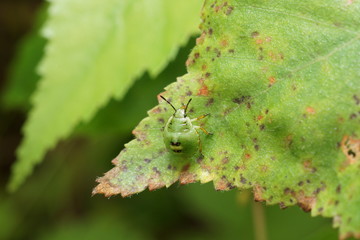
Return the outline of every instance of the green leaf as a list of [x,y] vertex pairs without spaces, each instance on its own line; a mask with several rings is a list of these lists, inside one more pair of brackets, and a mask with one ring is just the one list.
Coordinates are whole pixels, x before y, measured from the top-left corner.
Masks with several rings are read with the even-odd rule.
[[42,79],[32,99],[33,108],[23,130],[25,137],[17,153],[18,160],[13,167],[13,172],[9,185],[11,191],[15,191],[32,171],[33,167],[40,162],[45,152],[56,144],[58,140],[67,137],[79,122],[90,120],[98,109],[104,105],[113,97],[118,99],[122,98],[137,77],[145,71],[149,72],[151,76],[157,75],[166,65],[169,60],[174,57],[179,46],[185,43],[189,36],[196,31],[196,27],[199,16],[200,1],[182,1],[150,0],[125,1],[115,0],[99,1],[62,0],[52,2],[49,11],[49,19],[44,30],[49,42],[46,48],[46,55],[40,66],[40,72]]
[[170,185],[177,181],[183,184],[197,181],[204,182],[213,181],[217,190],[253,188],[255,200],[265,201],[269,204],[279,204],[283,208],[297,204],[314,216],[334,217],[334,226],[340,227],[340,237],[360,236],[360,178],[360,76],[359,65],[360,37],[359,33],[360,15],[360,3],[349,1],[262,1],[207,1],[202,12],[203,22],[201,26],[202,33],[187,62],[188,73],[169,86],[163,95],[177,107],[193,98],[188,115],[192,118],[211,112],[211,117],[198,121],[201,126],[215,134],[208,136],[201,133],[202,157],[199,152],[190,157],[182,157],[166,150],[163,140],[162,128],[173,111],[162,99],[160,105],[149,111],[149,117],[143,120],[134,131],[136,139],[125,145],[125,149],[113,161],[115,167],[97,180],[99,184],[92,193],[102,193],[108,196],[119,194],[126,196],[143,191],[146,187],[151,190]]
[[[119,136],[119,134],[131,135],[131,130],[136,126],[138,122],[146,116],[146,111],[157,103],[157,99],[152,97],[163,90],[164,86],[171,83],[178,76],[186,73],[186,68],[184,64],[194,44],[195,38],[190,38],[186,46],[180,49],[175,59],[169,63],[165,69],[152,82],[149,75],[145,74],[135,82],[133,86],[129,90],[121,101],[112,100],[103,108],[98,111],[91,121],[80,125],[75,129],[74,134],[88,137],[99,138],[99,136]],[[147,99],[146,102],[142,99]]]

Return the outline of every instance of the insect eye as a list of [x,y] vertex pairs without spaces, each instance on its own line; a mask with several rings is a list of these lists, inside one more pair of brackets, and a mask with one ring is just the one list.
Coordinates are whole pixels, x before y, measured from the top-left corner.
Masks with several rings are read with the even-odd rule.
[[171,140],[170,144],[173,146],[179,146],[182,144],[179,142],[172,142]]

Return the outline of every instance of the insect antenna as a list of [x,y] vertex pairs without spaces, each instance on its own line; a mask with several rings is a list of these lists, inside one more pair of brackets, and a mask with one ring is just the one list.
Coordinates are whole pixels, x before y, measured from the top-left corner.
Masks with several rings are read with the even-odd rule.
[[185,110],[185,115],[187,111],[187,109],[192,99],[191,97],[186,105]]
[[166,99],[162,96],[160,94],[160,97],[168,103],[174,110],[176,113],[176,108]]

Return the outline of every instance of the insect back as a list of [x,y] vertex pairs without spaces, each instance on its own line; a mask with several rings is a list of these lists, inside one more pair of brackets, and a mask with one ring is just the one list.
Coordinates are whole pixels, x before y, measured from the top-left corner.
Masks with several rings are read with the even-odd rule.
[[199,126],[193,125],[192,122],[199,120],[209,115],[210,114],[206,114],[194,119],[190,119],[187,115],[187,110],[190,103],[192,99],[189,99],[188,104],[184,105],[177,109],[166,99],[160,95],[160,97],[166,101],[174,110],[174,114],[170,117],[165,126],[164,131],[164,142],[167,149],[171,152],[175,154],[182,155],[189,155],[193,154],[198,151],[202,152],[202,147],[200,137],[197,129],[201,129],[204,133],[209,134],[205,129]]

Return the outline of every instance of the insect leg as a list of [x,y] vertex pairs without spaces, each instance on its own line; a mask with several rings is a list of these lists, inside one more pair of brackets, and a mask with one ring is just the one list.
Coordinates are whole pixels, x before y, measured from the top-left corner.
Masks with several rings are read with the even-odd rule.
[[210,113],[206,113],[208,114],[205,114],[194,119],[191,119],[191,122],[199,120],[205,118],[205,117],[210,115]]
[[192,126],[196,129],[194,130],[198,129],[202,130],[205,134],[209,135],[213,135],[213,133],[211,133],[206,130],[202,127],[198,126]]
[[202,145],[199,133],[198,132],[195,127],[194,129],[198,136],[199,150],[202,155]]

